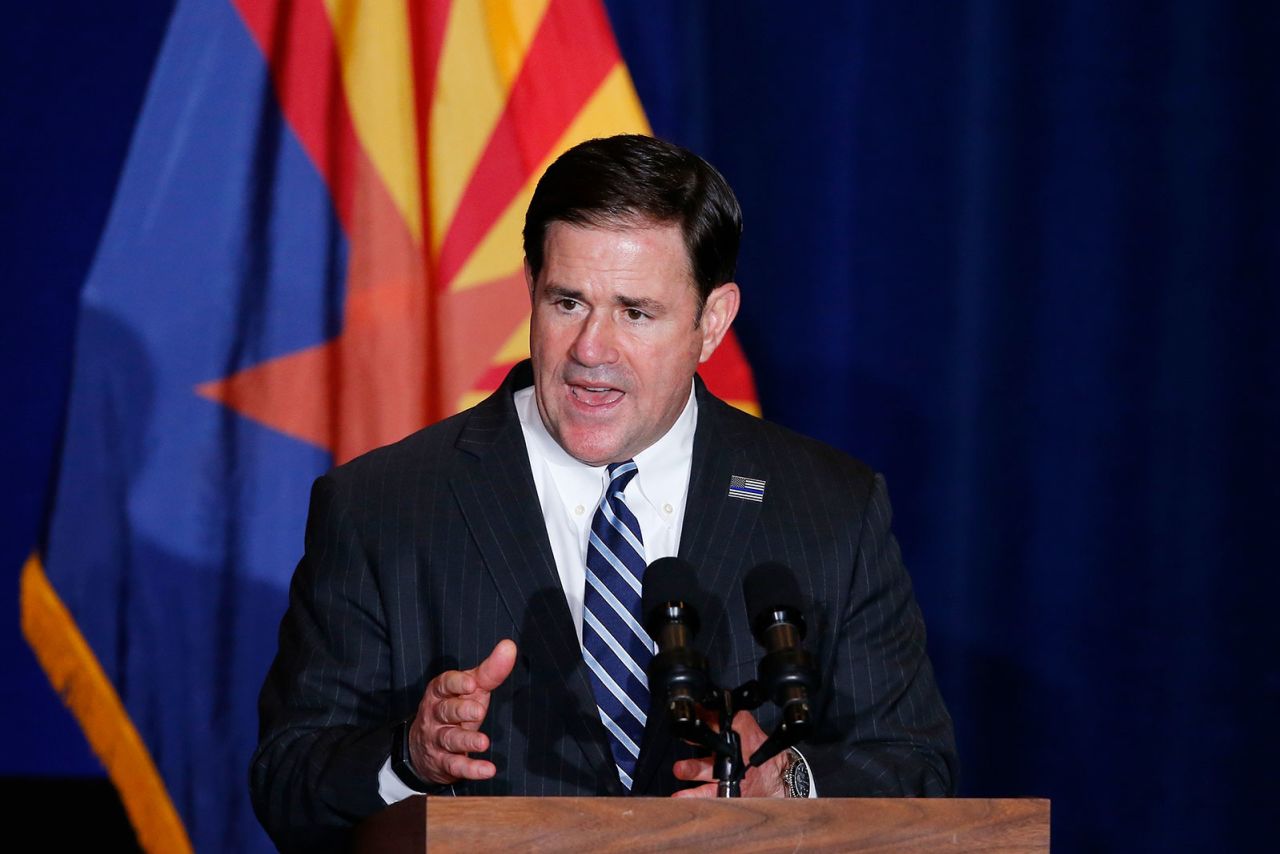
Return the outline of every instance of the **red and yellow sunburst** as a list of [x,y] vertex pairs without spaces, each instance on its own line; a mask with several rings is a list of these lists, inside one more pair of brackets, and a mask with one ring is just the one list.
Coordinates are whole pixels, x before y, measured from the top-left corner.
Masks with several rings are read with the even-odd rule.
[[[457,0],[451,3],[327,1],[284,4],[262,0],[236,0],[236,5],[269,63],[283,114],[327,184],[350,248],[342,332],[327,342],[258,364],[199,388],[200,393],[284,434],[327,448],[341,462],[472,404],[497,387],[509,367],[528,354],[529,303],[523,284],[520,234],[523,216],[537,179],[555,157],[584,138],[650,131],[599,0]],[[712,390],[745,409],[757,410],[751,374],[732,335],[701,371]]]

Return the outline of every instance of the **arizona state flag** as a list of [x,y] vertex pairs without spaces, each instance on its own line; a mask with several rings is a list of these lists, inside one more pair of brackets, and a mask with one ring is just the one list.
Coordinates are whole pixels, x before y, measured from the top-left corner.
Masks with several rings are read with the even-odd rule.
[[[598,0],[377,0],[183,0],[170,23],[113,208],[81,302],[71,402],[43,562],[33,557],[23,573],[23,630],[117,786],[143,846],[154,851],[267,849],[247,799],[247,764],[256,739],[256,697],[271,657],[293,567],[300,552],[309,483],[329,466],[422,427],[483,397],[527,350],[529,314],[519,235],[531,189],[549,161],[582,138],[648,129]],[[743,406],[754,406],[750,374],[732,338],[702,371],[712,389]]]

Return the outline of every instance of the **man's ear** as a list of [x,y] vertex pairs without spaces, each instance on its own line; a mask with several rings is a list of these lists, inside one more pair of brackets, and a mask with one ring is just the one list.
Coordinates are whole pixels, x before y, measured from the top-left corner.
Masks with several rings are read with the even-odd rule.
[[726,335],[739,309],[740,293],[737,283],[729,282],[716,287],[709,295],[703,308],[701,321],[702,339],[702,347],[699,362],[704,363],[708,360]]
[[526,256],[523,266],[524,276],[530,299],[532,306],[534,289],[534,278],[527,258]]

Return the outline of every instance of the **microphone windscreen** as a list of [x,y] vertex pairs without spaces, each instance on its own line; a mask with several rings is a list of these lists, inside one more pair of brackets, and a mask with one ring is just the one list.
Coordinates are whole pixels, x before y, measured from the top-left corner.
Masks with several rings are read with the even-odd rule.
[[789,568],[779,562],[765,562],[751,569],[744,578],[743,591],[748,617],[753,620],[760,614],[780,607],[784,607],[802,611],[804,603],[795,576]]
[[667,602],[676,601],[692,602],[696,588],[696,574],[693,566],[687,562],[676,557],[666,557],[656,560],[646,568],[643,579],[642,596],[642,614],[647,617],[655,608]]

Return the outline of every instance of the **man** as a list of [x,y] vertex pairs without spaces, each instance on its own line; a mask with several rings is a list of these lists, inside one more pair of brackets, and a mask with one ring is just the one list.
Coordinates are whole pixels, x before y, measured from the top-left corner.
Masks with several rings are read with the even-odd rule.
[[[711,796],[711,764],[672,736],[660,704],[653,714],[643,672],[653,648],[637,624],[644,564],[676,553],[696,568],[695,587],[708,593],[699,638],[717,682],[731,688],[752,677],[759,655],[741,594],[743,574],[765,560],[791,566],[810,604],[808,645],[822,676],[812,738],[747,774],[744,796],[943,795],[953,792],[955,758],[951,726],[925,653],[924,627],[890,527],[883,480],[860,463],[828,447],[734,410],[708,393],[694,373],[724,339],[741,299],[734,277],[742,216],[724,178],[690,152],[648,137],[624,136],[582,143],[554,162],[535,190],[525,224],[526,277],[532,302],[531,362],[516,366],[497,394],[470,410],[331,471],[314,486],[304,555],[295,575],[277,657],[260,696],[261,738],[250,775],[256,812],[281,848],[339,844],[346,828],[389,803],[412,794],[647,795]],[[777,721],[776,709],[734,720],[748,757]]]

